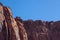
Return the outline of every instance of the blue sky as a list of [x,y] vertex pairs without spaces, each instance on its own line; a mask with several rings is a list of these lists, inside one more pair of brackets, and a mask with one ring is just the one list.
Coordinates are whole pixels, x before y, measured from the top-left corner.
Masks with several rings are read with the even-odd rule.
[[35,20],[39,20],[52,21],[52,20],[55,21],[60,20],[60,0],[0,0],[0,2],[4,4],[5,6],[9,6],[12,10],[13,15],[14,17],[18,16],[22,18],[24,20],[32,19]]

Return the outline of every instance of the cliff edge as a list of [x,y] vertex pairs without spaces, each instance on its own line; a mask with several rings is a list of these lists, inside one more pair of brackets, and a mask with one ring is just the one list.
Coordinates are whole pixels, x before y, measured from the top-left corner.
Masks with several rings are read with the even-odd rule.
[[11,9],[9,7],[3,6],[0,2],[0,40],[60,40],[60,21],[54,21],[56,22],[51,21],[51,22],[39,20],[34,20],[36,21],[30,20],[26,20],[24,21],[19,17],[14,18],[12,14]]

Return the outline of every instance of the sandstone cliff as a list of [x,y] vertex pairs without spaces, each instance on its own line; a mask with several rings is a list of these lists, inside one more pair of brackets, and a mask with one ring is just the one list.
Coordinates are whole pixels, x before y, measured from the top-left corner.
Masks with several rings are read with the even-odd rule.
[[54,21],[48,22],[49,21],[36,20],[35,21],[31,20],[26,20],[24,21],[19,17],[14,18],[12,14],[11,9],[9,7],[3,6],[0,2],[0,40],[60,40],[60,21],[52,22]]

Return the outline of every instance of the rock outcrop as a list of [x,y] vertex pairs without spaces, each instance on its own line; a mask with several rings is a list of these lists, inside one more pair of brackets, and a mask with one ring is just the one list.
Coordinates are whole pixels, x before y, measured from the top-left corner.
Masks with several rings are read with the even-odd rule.
[[0,2],[0,40],[60,40],[60,21],[54,21],[56,22],[51,21],[51,22],[39,20],[34,20],[36,21],[30,20],[24,20],[26,21],[23,20],[19,17],[14,18],[12,14],[11,9],[9,7],[3,6]]

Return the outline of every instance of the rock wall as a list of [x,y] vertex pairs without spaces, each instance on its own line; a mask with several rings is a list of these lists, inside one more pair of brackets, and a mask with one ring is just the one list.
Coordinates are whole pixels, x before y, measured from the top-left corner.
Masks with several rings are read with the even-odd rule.
[[60,40],[60,21],[54,21],[56,22],[51,21],[51,22],[39,20],[34,20],[36,21],[30,20],[24,20],[26,21],[23,20],[19,17],[14,18],[12,14],[11,9],[9,7],[3,6],[0,2],[0,40]]

